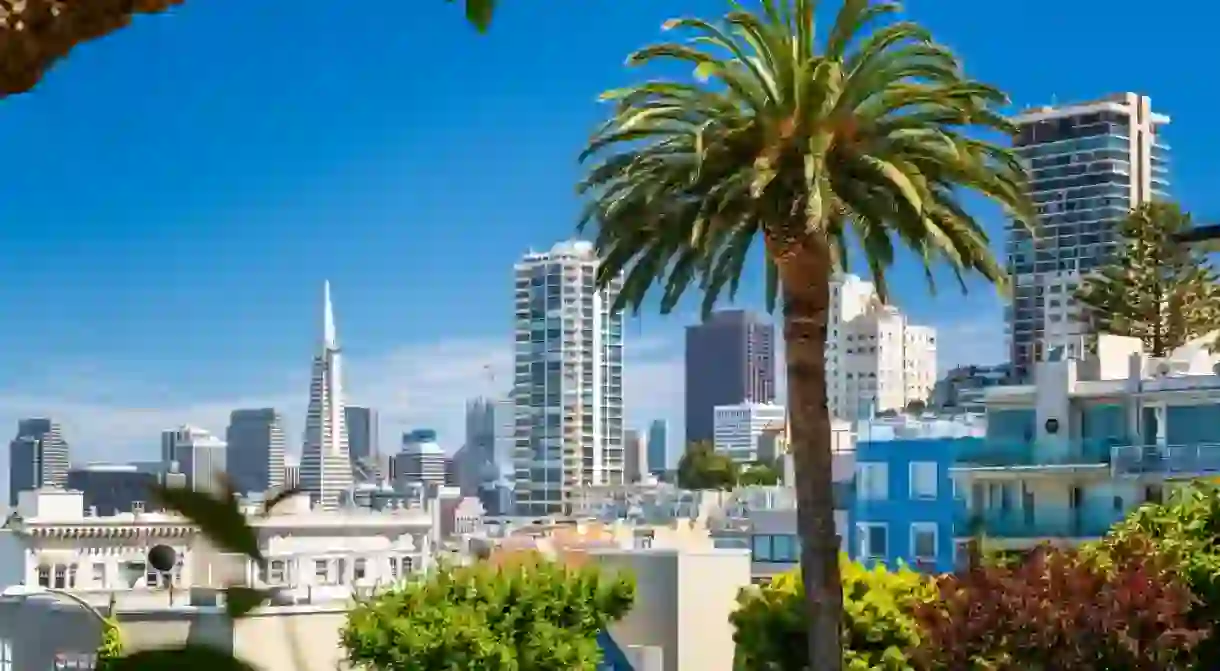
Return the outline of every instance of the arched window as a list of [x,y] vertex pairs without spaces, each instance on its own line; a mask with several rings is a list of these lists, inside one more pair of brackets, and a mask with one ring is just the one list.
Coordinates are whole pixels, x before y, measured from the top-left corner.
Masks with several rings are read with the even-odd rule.
[[38,585],[42,587],[51,587],[50,581],[51,569],[49,565],[44,564],[40,564],[37,569],[38,575]]

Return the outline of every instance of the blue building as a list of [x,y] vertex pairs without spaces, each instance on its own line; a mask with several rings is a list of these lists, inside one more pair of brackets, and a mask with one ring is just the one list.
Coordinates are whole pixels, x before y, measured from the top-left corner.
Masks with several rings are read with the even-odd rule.
[[955,499],[951,470],[958,454],[984,442],[980,437],[930,437],[863,441],[857,444],[855,490],[850,512],[848,547],[850,556],[867,564],[882,562],[891,567],[904,563],[919,570],[941,572],[952,570],[955,560],[954,523],[960,514],[961,502]]

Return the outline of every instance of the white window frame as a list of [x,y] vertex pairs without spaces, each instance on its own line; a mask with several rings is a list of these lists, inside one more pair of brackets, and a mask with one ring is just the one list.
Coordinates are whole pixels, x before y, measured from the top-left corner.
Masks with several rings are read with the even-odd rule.
[[[919,562],[934,562],[938,560],[939,550],[939,524],[932,522],[913,522],[910,526],[910,553],[913,560]],[[933,553],[929,556],[922,556],[917,553],[917,545],[916,540],[917,534],[928,532],[932,533],[933,549]]]
[[[860,522],[856,524],[857,534],[858,559],[879,559],[883,560],[887,557],[889,541],[889,524],[882,522]],[[884,552],[878,553],[874,552],[869,541],[870,539],[870,530],[875,528],[880,528],[884,530],[886,539]]]
[[[857,462],[856,467],[857,481],[859,485],[857,496],[859,500],[870,501],[883,501],[888,499],[889,481],[888,462]],[[875,487],[875,481],[880,481],[880,487]],[[879,489],[879,492],[874,492],[874,489]]]
[[[932,461],[913,461],[909,463],[908,472],[909,498],[915,500],[934,500],[938,498],[939,494],[940,465],[936,462]],[[932,471],[932,475],[931,488],[930,492],[920,492],[916,484],[920,481],[915,475],[920,468],[931,467]]]

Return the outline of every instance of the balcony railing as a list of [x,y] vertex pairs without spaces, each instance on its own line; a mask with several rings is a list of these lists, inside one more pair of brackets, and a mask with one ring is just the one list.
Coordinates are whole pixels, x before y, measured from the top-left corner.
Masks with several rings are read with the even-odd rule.
[[1111,458],[1113,441],[1101,440],[1072,441],[1064,445],[1043,444],[1038,442],[1000,441],[988,439],[965,444],[958,453],[956,459],[958,468],[981,467],[1094,465],[1108,464]]
[[1115,475],[1133,476],[1146,475],[1192,477],[1220,474],[1220,443],[1198,443],[1187,445],[1126,445],[1112,448],[1111,464]]
[[1034,508],[1031,514],[1019,509],[1004,511],[997,510],[974,513],[964,510],[957,513],[954,520],[954,536],[963,537],[979,534],[995,538],[1033,539],[1072,538],[1097,538],[1105,535],[1113,524],[1121,519],[1121,513],[1088,509],[1080,510],[1067,510],[1060,508]]

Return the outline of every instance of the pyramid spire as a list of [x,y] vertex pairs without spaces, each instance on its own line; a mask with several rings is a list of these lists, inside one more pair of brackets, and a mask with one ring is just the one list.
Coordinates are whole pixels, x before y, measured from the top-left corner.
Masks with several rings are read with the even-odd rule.
[[323,345],[325,349],[332,350],[338,349],[335,323],[330,292],[330,285],[328,280],[324,281],[323,312]]

